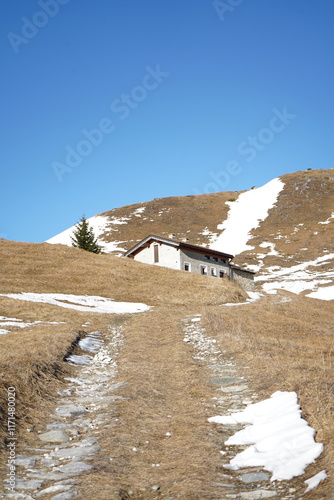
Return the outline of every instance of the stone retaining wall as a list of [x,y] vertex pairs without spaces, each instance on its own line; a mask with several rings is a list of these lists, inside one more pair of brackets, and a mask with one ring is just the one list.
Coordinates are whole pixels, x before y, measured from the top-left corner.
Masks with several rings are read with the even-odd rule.
[[247,271],[241,269],[237,269],[233,268],[233,280],[240,284],[244,290],[249,291],[253,291],[255,286],[254,279],[254,274],[251,273]]

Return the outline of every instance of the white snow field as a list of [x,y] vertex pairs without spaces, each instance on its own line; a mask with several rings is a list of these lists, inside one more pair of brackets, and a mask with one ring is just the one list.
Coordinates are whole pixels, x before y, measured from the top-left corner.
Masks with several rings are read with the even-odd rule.
[[[126,221],[119,219],[115,219],[113,220],[105,216],[101,216],[97,215],[87,219],[89,226],[93,231],[98,241],[98,243],[102,248],[104,252],[109,253],[115,251],[124,252],[125,250],[117,245],[123,243],[118,241],[106,242],[101,239],[101,235],[105,233],[105,231],[110,230],[109,226],[113,224],[126,224]],[[76,225],[73,226],[49,239],[45,242],[52,244],[62,244],[68,246],[72,246],[71,236],[72,236]]]
[[80,311],[87,312],[114,314],[137,313],[149,310],[151,307],[142,303],[120,302],[115,302],[113,299],[96,296],[83,296],[67,294],[56,294],[21,293],[17,294],[13,293],[7,294],[0,294],[0,296],[4,296],[15,299],[34,302],[46,303]]
[[251,445],[237,455],[224,467],[231,470],[238,470],[245,467],[261,467],[272,473],[271,481],[280,480],[289,480],[304,473],[307,466],[315,461],[323,450],[323,445],[314,441],[315,432],[301,416],[301,412],[295,392],[285,392],[277,391],[270,398],[248,406],[241,412],[233,413],[228,416],[217,416],[209,418],[209,422],[226,425],[241,424],[252,424],[237,432],[226,441],[224,445]]
[[237,200],[233,202],[226,202],[230,207],[227,219],[221,224],[216,227],[223,231],[215,240],[211,242],[210,248],[219,251],[236,255],[246,250],[254,248],[246,243],[250,238],[250,232],[259,226],[260,222],[266,219],[268,212],[275,204],[279,194],[285,185],[278,177],[259,188],[250,190],[244,193],[240,194]]
[[270,293],[277,293],[277,290],[282,289],[298,294],[306,290],[312,291],[308,296],[325,300],[334,300],[334,287],[325,285],[333,282],[334,274],[334,270],[326,271],[321,269],[322,265],[330,263],[334,258],[334,253],[331,254],[325,254],[312,261],[306,262],[289,267],[278,267],[268,269],[269,273],[255,277],[255,282],[264,282],[262,286],[263,291]]
[[[102,248],[103,251],[107,253],[116,252],[122,253],[126,251],[125,249],[119,246],[125,242],[117,241],[107,242],[103,240],[103,233],[110,232],[117,230],[112,226],[116,226],[126,224],[130,221],[132,217],[141,217],[146,208],[145,206],[142,207],[138,208],[131,213],[129,217],[118,218],[110,216],[97,215],[87,219],[89,225],[97,239],[98,243]],[[68,246],[72,246],[71,237],[76,226],[75,224],[73,226],[47,240],[46,242],[52,244],[62,244]]]

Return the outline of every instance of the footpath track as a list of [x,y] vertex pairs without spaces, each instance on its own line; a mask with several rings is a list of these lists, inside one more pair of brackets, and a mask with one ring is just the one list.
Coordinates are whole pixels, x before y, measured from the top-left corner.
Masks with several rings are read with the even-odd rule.
[[131,316],[120,325],[111,327],[109,332],[93,333],[92,337],[100,349],[90,365],[77,364],[75,377],[68,381],[68,387],[61,392],[57,407],[46,424],[46,435],[43,443],[40,436],[35,445],[23,450],[18,458],[17,489],[12,495],[0,495],[0,498],[60,500],[68,500],[72,498],[99,500],[153,499],[214,500],[231,498],[256,500],[262,498],[292,499],[297,498],[295,489],[286,484],[270,484],[269,474],[254,470],[241,473],[227,473],[223,467],[237,450],[224,450],[224,442],[235,430],[208,423],[208,418],[233,408],[237,410],[245,406],[245,400],[251,401],[252,394],[246,382],[238,377],[237,368],[224,355],[214,340],[209,338],[201,327],[199,317],[189,316],[189,311],[184,308],[170,310],[166,307]]
[[124,330],[125,341],[119,363],[119,379],[127,384],[118,392],[125,398],[116,406],[120,424],[115,428],[115,434],[108,447],[113,454],[114,473],[120,489],[125,494],[150,498],[155,490],[153,498],[177,498],[208,499],[217,498],[217,488],[212,484],[219,459],[219,454],[209,434],[211,429],[206,419],[212,414],[211,403],[212,390],[207,377],[203,376],[203,370],[189,354],[189,348],[183,340],[181,321],[184,313],[180,311],[178,316],[166,309],[136,316]]
[[[81,482],[91,497],[97,494],[96,485],[100,485],[98,498],[107,499],[221,500],[229,498],[255,500],[262,498],[293,499],[299,498],[296,489],[287,483],[270,483],[270,475],[258,469],[245,470],[237,473],[227,470],[223,467],[238,451],[234,448],[226,449],[223,442],[238,429],[227,426],[219,426],[208,423],[208,418],[217,414],[227,414],[231,409],[239,411],[256,399],[246,381],[239,377],[238,369],[224,354],[215,340],[210,338],[202,327],[199,316],[189,315],[189,309],[170,310],[167,306],[131,318],[124,328],[124,343],[118,361],[118,381],[125,384],[116,392],[123,397],[116,404],[113,426],[102,433],[101,440],[103,444],[96,473],[86,475]],[[107,467],[102,470],[103,459]]]

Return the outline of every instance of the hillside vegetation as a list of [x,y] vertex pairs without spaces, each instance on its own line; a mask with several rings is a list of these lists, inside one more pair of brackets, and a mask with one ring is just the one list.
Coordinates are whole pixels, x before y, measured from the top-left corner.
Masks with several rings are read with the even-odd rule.
[[[233,360],[255,395],[264,400],[276,391],[296,391],[304,417],[316,431],[316,441],[324,443],[324,451],[319,459],[307,469],[307,478],[325,468],[330,478],[308,495],[309,500],[331,499],[334,486],[332,467],[334,458],[333,427],[334,396],[333,383],[334,350],[333,345],[333,301],[308,298],[305,287],[299,295],[282,290],[272,295],[265,295],[259,282],[257,290],[264,294],[254,303],[246,303],[246,294],[236,283],[144,264],[110,254],[97,255],[63,245],[20,243],[0,239],[0,294],[28,292],[102,296],[124,302],[145,303],[153,308],[142,314],[111,315],[67,309],[54,305],[17,300],[0,295],[0,315],[29,322],[44,322],[23,328],[11,327],[11,334],[1,335],[0,368],[0,414],[2,421],[6,421],[6,387],[17,387],[18,426],[21,443],[33,442],[53,407],[57,390],[64,385],[63,377],[76,371],[63,360],[66,355],[76,349],[76,340],[90,331],[99,330],[110,339],[113,325],[124,324],[125,348],[120,364],[122,379],[130,381],[124,390],[126,397],[118,406],[122,423],[115,436],[107,428],[103,437],[105,446],[96,471],[83,479],[90,495],[102,499],[124,480],[130,484],[134,477],[148,482],[152,471],[142,466],[143,455],[138,454],[132,461],[134,440],[150,442],[145,456],[148,461],[161,443],[166,457],[175,457],[164,476],[156,470],[156,477],[171,484],[170,491],[186,498],[193,485],[199,488],[197,493],[189,498],[215,498],[212,484],[212,496],[202,494],[214,475],[207,472],[207,464],[220,471],[219,452],[214,446],[205,419],[214,413],[213,390],[206,372],[190,354],[182,340],[182,323],[185,317],[200,313],[206,333],[223,353],[225,360]],[[275,269],[292,268],[298,264],[310,262],[304,274],[324,279],[323,287],[332,284],[334,241],[333,229],[334,197],[334,171],[313,170],[280,176],[284,186],[268,215],[250,235],[249,244],[255,247],[237,255],[236,264],[258,266],[258,275],[267,281]],[[106,242],[119,242],[119,246],[128,249],[151,232],[168,237],[172,232],[177,239],[188,238],[190,243],[207,246],[219,233],[219,225],[226,219],[229,209],[228,200],[237,199],[240,193],[226,192],[195,196],[166,198],[120,208],[101,214],[109,221],[99,239]],[[164,425],[167,400],[171,411],[178,415],[175,432],[179,437],[176,451],[172,441],[165,443]],[[288,486],[295,487],[299,497],[305,489],[304,477],[296,477]],[[108,457],[111,449],[119,454],[120,462],[105,466],[103,453]],[[5,425],[0,438],[5,443]],[[315,261],[319,256],[324,258],[320,265]],[[295,280],[302,279],[296,269]],[[138,494],[138,498],[157,498]],[[155,407],[158,419],[150,409]],[[227,303],[240,304],[230,308]],[[179,471],[185,476],[181,481]]]
[[239,263],[258,264],[258,254],[266,254],[270,251],[258,246],[265,241],[275,242],[275,249],[279,255],[269,255],[264,258],[265,267],[260,272],[264,272],[266,267],[280,265],[288,260],[290,266],[301,262],[310,261],[318,257],[325,251],[330,253],[334,251],[334,238],[333,223],[322,224],[334,213],[334,170],[316,170],[292,173],[280,177],[285,184],[276,204],[270,211],[268,216],[251,234],[252,238],[250,242],[254,249],[243,253],[236,259]]
[[[246,294],[240,287],[228,281],[224,282],[205,277],[142,264],[128,259],[118,258],[112,255],[97,255],[78,249],[57,245],[22,243],[0,240],[0,294],[28,292],[41,293],[54,293],[101,296],[123,302],[143,302],[151,306],[181,307],[185,306],[198,307],[245,300]],[[36,424],[47,410],[60,378],[72,369],[62,360],[74,347],[73,343],[84,329],[83,323],[90,323],[89,329],[107,331],[115,315],[81,312],[52,305],[18,300],[0,295],[0,316],[19,319],[25,322],[46,322],[25,328],[9,327],[13,333],[1,335],[0,366],[1,379],[0,384],[0,412],[2,425],[6,420],[6,387],[14,385],[17,389],[18,424],[21,430],[32,422]],[[1,437],[3,445],[7,427],[1,425]],[[59,322],[51,326],[47,322]]]
[[144,264],[125,258],[119,258],[112,255],[96,255],[86,251],[60,245],[21,243],[0,240],[0,263],[1,267],[0,284],[1,293],[23,292],[50,293],[62,293],[92,295],[98,295],[111,298],[118,301],[144,302],[150,305],[166,304],[185,305],[190,303],[203,305],[243,301],[247,296],[244,291],[237,285],[228,281],[224,282],[207,277]]
[[[279,236],[274,242],[279,253],[286,259],[294,258],[298,261],[313,260],[324,248],[332,252],[334,239],[331,226],[318,224],[327,220],[334,210],[334,170],[308,170],[280,176],[284,186],[275,205],[269,212],[268,216],[251,234],[251,244],[255,247],[254,251],[246,251],[236,258],[236,262],[248,264],[258,264],[256,256],[267,252],[258,246],[264,241],[271,241]],[[154,199],[148,202],[121,207],[99,214],[108,218],[109,222],[104,233],[100,235],[101,240],[108,242],[120,242],[122,248],[128,249],[143,238],[152,233],[164,236],[175,234],[176,239],[188,238],[191,243],[205,246],[210,244],[211,236],[219,233],[217,226],[226,220],[229,208],[226,202],[230,200],[237,200],[240,192],[227,191],[218,193]],[[281,265],[281,259],[269,256],[266,265]]]
[[[173,235],[180,240],[187,238],[190,243],[208,246],[220,251],[236,254],[234,261],[237,265],[243,266],[257,272],[257,280],[263,279],[271,282],[269,288],[280,288],[298,293],[316,291],[320,287],[333,281],[334,235],[334,176],[333,169],[328,170],[309,170],[283,175],[261,187],[256,187],[244,192],[225,192],[201,195],[154,199],[153,201],[117,208],[90,218],[89,222],[96,231],[100,243],[107,253],[123,255],[125,251],[149,234],[157,234],[163,236]],[[53,243],[71,244],[70,236],[74,228],[70,228],[47,241]],[[275,198],[271,192],[273,184],[282,186]],[[268,206],[266,215],[260,215],[257,221],[252,214],[259,211],[263,214]],[[242,230],[238,233],[237,228],[249,225],[247,234]],[[304,272],[298,275],[294,266],[304,264],[299,270]],[[225,223],[232,220],[228,230],[224,232]],[[296,273],[285,280],[285,275]],[[301,287],[295,280],[303,281]],[[237,241],[240,236],[241,245]]]

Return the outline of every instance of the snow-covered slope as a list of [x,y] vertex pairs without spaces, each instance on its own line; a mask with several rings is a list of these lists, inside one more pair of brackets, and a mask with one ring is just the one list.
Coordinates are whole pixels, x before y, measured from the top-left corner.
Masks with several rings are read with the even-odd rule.
[[[94,234],[97,238],[100,246],[102,247],[103,251],[107,253],[118,252],[124,252],[125,250],[118,245],[123,242],[115,241],[110,241],[108,242],[103,239],[102,236],[107,230],[111,222],[109,218],[105,216],[100,215],[96,215],[88,219],[87,220],[91,229],[93,230]],[[71,237],[75,228],[75,225],[62,232],[46,241],[47,243],[54,244],[61,244],[69,246],[72,246]],[[113,224],[122,224],[126,222],[118,220],[113,222]]]
[[220,225],[216,228],[224,231],[211,243],[210,248],[220,251],[229,253],[233,255],[237,255],[249,249],[255,248],[247,244],[250,237],[250,232],[259,226],[260,222],[264,220],[268,215],[268,211],[273,207],[277,200],[279,194],[284,187],[284,183],[278,178],[276,178],[259,188],[251,190],[241,194],[237,200],[233,202],[227,202],[230,208],[227,219]]
[[[268,268],[266,274],[262,274],[255,278],[259,283],[264,291],[268,293],[275,293],[279,290],[286,290],[297,294],[306,291],[313,291],[308,296],[325,300],[334,300],[334,286],[327,286],[333,282],[334,278],[333,260],[334,262],[334,253],[327,253],[312,261],[288,267],[273,266],[275,268]],[[330,266],[329,271],[322,267],[325,265]]]
[[[87,219],[87,222],[97,238],[99,244],[105,253],[113,253],[117,255],[121,255],[128,250],[121,245],[128,242],[126,240],[120,241],[113,237],[113,235],[119,232],[118,228],[123,225],[127,225],[131,221],[136,221],[143,216],[142,215],[145,210],[146,206],[139,206],[139,208],[133,209],[130,213],[125,216],[117,216],[113,215],[114,210],[108,212],[108,215],[97,215]],[[62,245],[72,246],[71,237],[75,228],[75,224],[73,226],[47,240],[46,242],[52,244],[64,244]]]
[[[334,177],[332,169],[297,172],[281,176],[260,187],[243,192],[225,192],[192,196],[160,198],[148,202],[118,208],[90,218],[88,221],[105,252],[120,255],[149,234],[156,234],[167,237],[174,233],[176,239],[188,238],[190,243],[205,246],[235,255],[235,263],[255,271],[259,290],[267,293],[275,293],[279,290],[309,294],[312,298],[333,299],[334,211]],[[70,236],[74,226],[47,241],[71,246]]]

